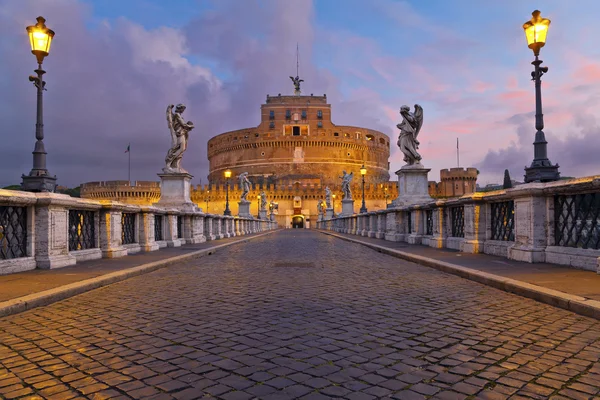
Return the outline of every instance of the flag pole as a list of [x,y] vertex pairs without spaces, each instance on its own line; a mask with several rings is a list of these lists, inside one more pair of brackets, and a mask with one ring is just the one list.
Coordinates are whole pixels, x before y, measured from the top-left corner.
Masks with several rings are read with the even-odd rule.
[[131,185],[131,155],[130,144],[129,142],[128,149],[128,177],[129,185]]
[[460,167],[459,148],[459,140],[457,136],[457,167]]

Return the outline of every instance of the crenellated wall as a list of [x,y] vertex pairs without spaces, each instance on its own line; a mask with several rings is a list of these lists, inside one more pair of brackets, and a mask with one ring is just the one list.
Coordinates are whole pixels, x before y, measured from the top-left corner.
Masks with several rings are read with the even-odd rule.
[[430,181],[428,184],[429,188],[429,192],[432,197],[453,197],[462,196],[466,194],[474,193],[476,190],[476,183],[478,175],[478,170],[475,168],[459,168],[444,169],[440,170],[440,182]]

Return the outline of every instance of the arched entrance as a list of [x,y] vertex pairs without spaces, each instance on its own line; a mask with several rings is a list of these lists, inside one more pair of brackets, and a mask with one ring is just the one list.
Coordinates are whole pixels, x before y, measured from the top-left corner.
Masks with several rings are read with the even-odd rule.
[[292,216],[292,228],[296,228],[303,229],[304,227],[304,216],[302,215],[296,215]]

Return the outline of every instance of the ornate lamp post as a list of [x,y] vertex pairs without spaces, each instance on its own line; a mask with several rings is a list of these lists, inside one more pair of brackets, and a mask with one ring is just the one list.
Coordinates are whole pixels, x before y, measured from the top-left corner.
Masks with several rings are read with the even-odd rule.
[[333,213],[333,217],[335,217],[335,202],[336,194],[332,194],[332,205]]
[[226,179],[226,204],[224,212],[224,215],[229,216],[231,215],[231,212],[229,208],[229,199],[228,197],[229,181],[232,173],[231,170],[226,170],[224,173],[224,175]]
[[365,202],[365,190],[364,192],[365,186],[365,176],[367,172],[367,170],[363,164],[360,169],[360,171],[362,178],[362,205],[360,209],[360,213],[367,213],[367,210]]
[[539,59],[539,53],[541,48],[545,45],[547,34],[551,20],[540,17],[540,10],[535,10],[532,14],[532,18],[523,25],[529,48],[533,50],[535,59],[532,63],[535,71],[531,73],[532,79],[535,83],[536,107],[536,121],[535,126],[537,131],[535,135],[534,148],[534,160],[529,168],[525,167],[525,183],[538,181],[543,182],[554,181],[560,179],[559,164],[553,165],[547,157],[547,143],[543,130],[544,126],[542,109],[541,88],[541,78],[543,74],[548,72],[548,67],[540,67],[543,61]]
[[33,153],[33,168],[28,175],[22,175],[22,182],[21,186],[23,190],[35,192],[54,192],[56,185],[56,176],[51,176],[46,168],[46,153],[44,144],[43,119],[43,94],[46,82],[42,80],[45,72],[42,68],[43,58],[49,55],[50,46],[55,33],[46,27],[44,18],[39,16],[36,25],[26,27],[29,36],[32,52],[36,57],[38,64],[38,68],[34,71],[38,76],[29,76],[29,79],[37,89],[37,100],[36,141]]
[[260,202],[261,196],[259,195],[261,194],[257,195],[257,218],[260,219]]

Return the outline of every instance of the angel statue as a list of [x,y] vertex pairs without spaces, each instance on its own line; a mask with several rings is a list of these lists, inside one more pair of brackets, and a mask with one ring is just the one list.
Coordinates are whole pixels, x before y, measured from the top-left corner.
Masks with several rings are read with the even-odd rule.
[[300,82],[303,82],[304,80],[299,78],[299,76],[294,77],[290,76],[290,78],[293,82],[295,89],[294,94],[296,95],[300,95],[301,93],[300,86]]
[[331,209],[331,196],[332,194],[330,189],[328,188],[330,187],[326,187],[325,190],[325,197],[326,207],[327,209]]
[[353,177],[353,173],[347,174],[345,170],[343,172],[343,176],[339,177],[342,179],[342,183],[341,187],[344,197],[342,198],[347,199],[352,199],[351,189],[350,187],[350,183]]
[[318,215],[319,215],[323,214],[324,208],[324,204],[323,199],[319,199],[317,203]]
[[421,156],[417,151],[419,144],[420,144],[417,138],[423,123],[423,110],[421,106],[415,103],[415,109],[414,113],[410,113],[410,107],[403,105],[400,110],[403,120],[397,127],[400,131],[400,132],[397,144],[402,152],[404,153],[404,161],[409,165],[420,164]]
[[261,202],[260,207],[261,210],[266,210],[267,202],[267,197],[264,191],[261,191],[260,194],[260,198]]
[[[186,106],[182,104],[178,104],[177,106],[171,105],[168,106],[166,112],[166,116],[172,140],[171,148],[169,149],[165,159],[166,166],[163,168],[163,172],[168,173],[186,173],[188,172],[181,168],[181,162],[183,154],[187,148],[188,136],[190,131],[194,128],[194,124],[190,121],[185,122],[181,114],[186,110]],[[171,111],[175,106],[175,112]]]
[[248,176],[248,172],[243,172],[245,173],[240,174],[238,178],[239,178],[239,184],[242,191],[240,202],[250,202],[246,199],[248,194],[250,189],[250,182],[247,176]]

